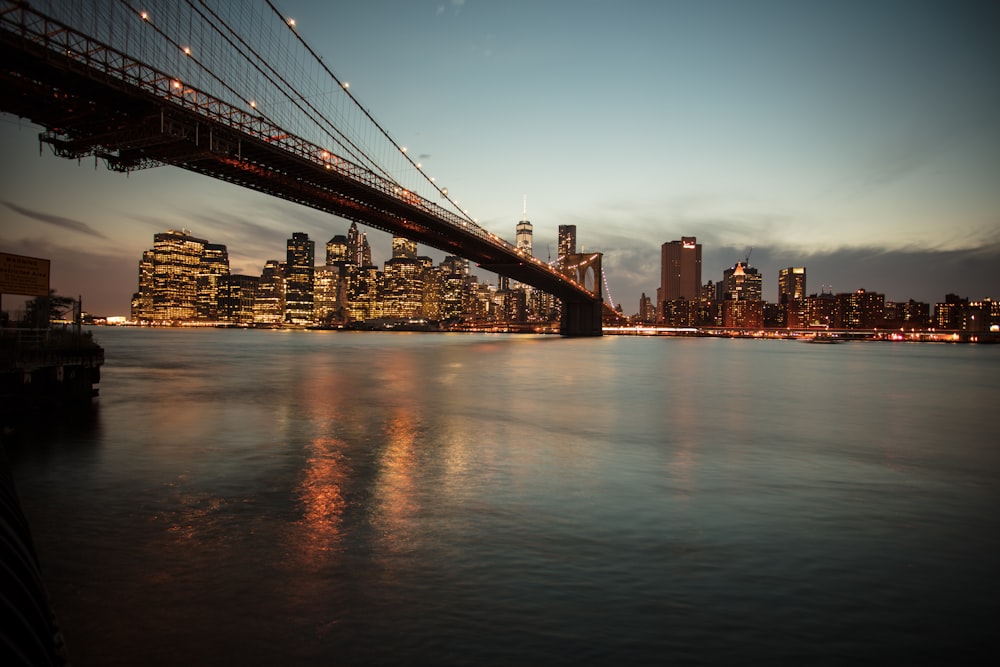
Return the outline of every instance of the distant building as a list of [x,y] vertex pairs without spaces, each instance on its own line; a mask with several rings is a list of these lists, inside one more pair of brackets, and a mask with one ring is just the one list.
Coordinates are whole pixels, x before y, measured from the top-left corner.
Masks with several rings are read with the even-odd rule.
[[885,323],[887,327],[910,329],[920,329],[928,327],[930,322],[930,308],[929,304],[915,301],[911,299],[906,302],[886,302],[884,314]]
[[335,264],[329,264],[315,267],[313,279],[313,320],[317,323],[326,325],[343,320],[346,297],[346,281],[341,280],[342,274],[346,272],[344,262],[341,261]]
[[638,321],[645,323],[651,323],[655,321],[656,317],[655,307],[651,298],[644,293],[642,293],[640,297],[638,315]]
[[859,289],[854,292],[838,294],[836,299],[837,303],[837,321],[834,328],[853,329],[872,329],[883,326],[885,301],[884,294],[866,291],[865,289]]
[[682,298],[691,301],[696,301],[699,297],[701,289],[701,277],[702,245],[698,244],[695,237],[684,237],[661,245],[661,275],[660,286],[657,291],[657,313],[662,316],[664,302]]
[[739,262],[731,268],[725,270],[722,285],[723,292],[722,300],[734,300],[761,301],[763,292],[762,287],[762,277],[757,268],[755,268]]
[[522,220],[516,226],[516,234],[515,245],[517,249],[527,255],[532,255],[532,235],[533,237],[532,224],[527,220],[526,211],[526,197],[525,199],[524,210]]
[[343,235],[335,235],[326,243],[326,257],[325,264],[328,266],[349,261],[356,262],[356,255],[349,259],[348,252],[348,244],[347,237]]
[[219,307],[221,289],[230,273],[228,253],[226,246],[221,244],[206,243],[203,250],[197,283],[197,318],[206,321],[217,321],[221,319]]
[[313,297],[314,257],[315,253],[314,242],[309,239],[307,233],[295,232],[287,242],[285,284],[285,306],[284,321],[288,323],[301,324],[310,324],[313,320]]
[[945,298],[945,301],[935,304],[934,319],[934,324],[935,328],[956,330],[960,328],[961,312],[968,306],[969,302],[967,298],[962,298],[952,293],[948,293]]
[[444,320],[461,320],[463,313],[463,298],[467,279],[470,275],[469,260],[456,256],[448,256],[440,263],[440,272],[442,276],[440,318]]
[[806,269],[802,267],[788,267],[780,270],[778,279],[779,307],[776,320],[776,326],[783,326],[789,328],[802,328],[807,326],[807,314],[805,305],[806,291]]
[[569,255],[576,254],[577,250],[577,229],[576,225],[558,225],[558,248],[557,252],[559,258],[565,257]]
[[406,259],[417,259],[417,243],[401,236],[392,236],[392,258],[395,259],[401,258]]
[[256,276],[237,274],[230,274],[221,281],[219,293],[219,321],[243,325],[251,325],[254,321],[254,308],[256,301],[257,290],[260,278]]
[[267,260],[258,281],[257,297],[254,303],[254,324],[277,325],[284,321],[285,303],[285,264],[277,260]]
[[180,231],[170,230],[163,233],[154,234],[154,244],[152,249],[143,253],[139,266],[139,290],[133,300],[133,318],[158,321],[178,321],[193,320],[198,317],[198,293],[199,277],[205,270],[203,258],[207,241],[194,237],[186,230]]
[[724,293],[722,301],[723,317],[723,326],[747,329],[761,329],[764,325],[762,291],[762,279],[758,270],[738,262],[734,267],[724,272],[723,285]]
[[834,294],[826,292],[822,292],[819,294],[813,294],[806,298],[807,327],[813,327],[834,328],[837,324],[837,299]]

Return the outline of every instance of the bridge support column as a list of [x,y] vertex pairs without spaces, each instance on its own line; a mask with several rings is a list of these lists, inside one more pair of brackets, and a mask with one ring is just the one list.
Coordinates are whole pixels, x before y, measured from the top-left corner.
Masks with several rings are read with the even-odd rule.
[[560,335],[569,337],[602,336],[602,319],[603,303],[601,299],[595,299],[584,301],[562,301],[562,313],[560,323]]

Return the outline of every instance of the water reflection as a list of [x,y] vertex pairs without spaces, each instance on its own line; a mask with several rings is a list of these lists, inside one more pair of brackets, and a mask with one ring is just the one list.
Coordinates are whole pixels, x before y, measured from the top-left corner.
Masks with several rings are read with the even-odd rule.
[[322,565],[332,552],[342,551],[343,530],[342,525],[346,504],[344,489],[348,480],[348,463],[345,456],[343,442],[335,438],[317,438],[309,445],[309,456],[305,462],[301,480],[296,490],[297,498],[301,507],[301,516],[295,523],[301,529],[300,538],[295,546],[301,560],[305,563],[311,563],[314,569]]

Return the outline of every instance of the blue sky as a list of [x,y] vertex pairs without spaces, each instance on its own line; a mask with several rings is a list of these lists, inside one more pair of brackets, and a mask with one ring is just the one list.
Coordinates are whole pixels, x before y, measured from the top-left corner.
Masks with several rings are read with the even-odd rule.
[[[554,252],[558,224],[575,224],[584,250],[601,250],[612,298],[635,313],[641,291],[654,296],[659,278],[659,245],[682,236],[696,236],[704,247],[703,280],[716,280],[752,247],[751,263],[763,271],[765,298],[775,299],[778,268],[806,265],[810,291],[867,289],[884,292],[888,299],[940,301],[948,291],[973,298],[1000,297],[1000,81],[1000,7],[995,2],[833,1],[573,2],[501,0],[301,2],[274,3],[297,22],[298,30],[400,144],[406,145],[482,226],[512,241],[525,195],[538,257]],[[266,259],[283,257],[284,239],[301,230],[322,243],[349,223],[169,167],[124,176],[38,152],[37,128],[10,116],[1,117],[0,136],[5,147],[0,200],[0,250],[52,258],[54,286],[61,294],[83,292],[86,307],[105,314],[124,314],[136,285],[137,261],[157,230],[185,227],[204,238],[229,245],[234,272],[259,273]],[[388,236],[369,230],[377,262],[388,258]]]

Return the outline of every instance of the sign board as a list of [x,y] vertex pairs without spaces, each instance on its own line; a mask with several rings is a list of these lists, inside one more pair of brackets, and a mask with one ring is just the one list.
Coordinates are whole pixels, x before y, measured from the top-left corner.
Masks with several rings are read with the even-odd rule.
[[49,278],[50,260],[17,255],[0,252],[0,294],[12,294],[32,296],[49,296]]

